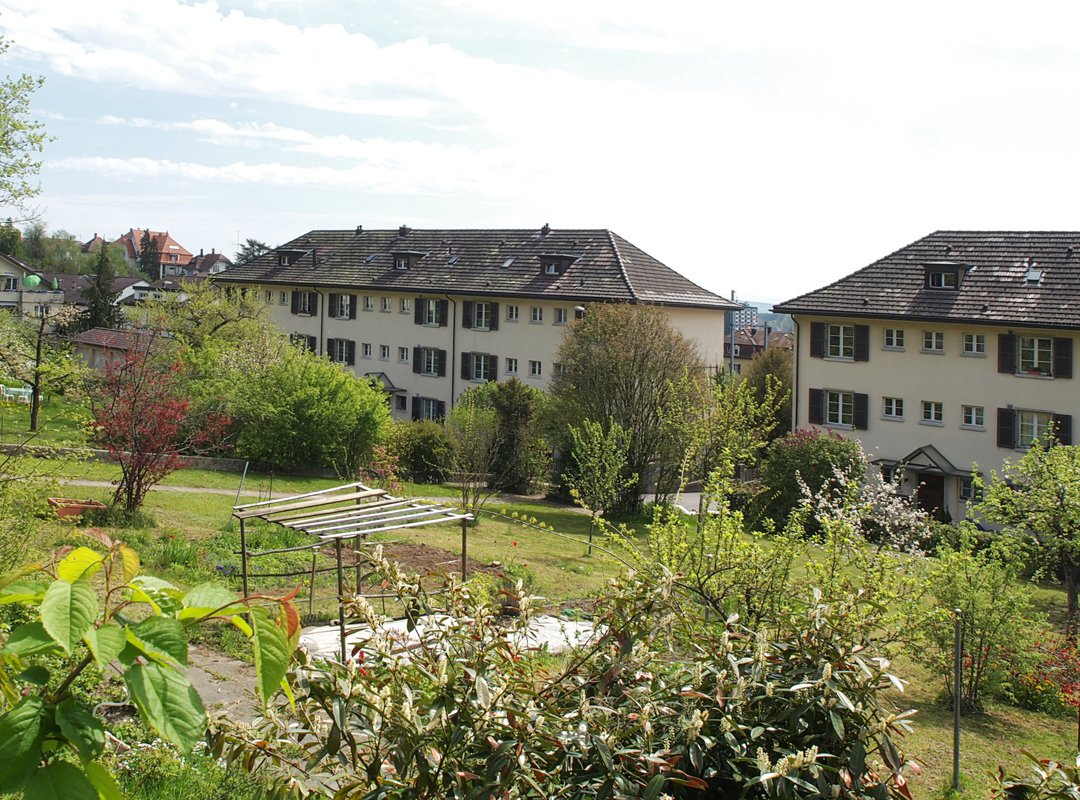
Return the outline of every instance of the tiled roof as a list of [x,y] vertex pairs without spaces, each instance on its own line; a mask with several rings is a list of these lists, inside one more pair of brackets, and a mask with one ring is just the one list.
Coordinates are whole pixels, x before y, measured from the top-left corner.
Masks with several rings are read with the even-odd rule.
[[72,339],[73,343],[115,350],[126,351],[131,349],[134,339],[132,331],[126,330],[103,328],[94,328],[75,335]]
[[[736,307],[728,300],[703,289],[616,234],[603,229],[545,230],[315,230],[214,278],[220,282],[302,285],[415,292],[562,298],[576,300],[638,301],[670,305],[725,309]],[[549,275],[542,272],[541,257],[564,257],[569,264],[561,274]],[[411,254],[415,260],[408,269],[394,269],[394,254]],[[280,265],[281,257],[289,257],[290,265]]]
[[[774,306],[774,311],[792,314],[812,314],[916,319],[1080,329],[1080,232],[1013,232],[937,231],[825,287]],[[926,289],[924,276],[927,265],[932,269],[951,269],[954,265],[962,271],[960,285],[955,289]]]
[[[43,282],[51,286],[54,280],[59,284],[59,288],[64,294],[64,302],[79,305],[86,305],[85,294],[94,279],[92,275],[76,275],[65,273],[39,273],[42,278]],[[142,281],[144,279],[123,276],[114,278],[112,286],[112,291],[118,293],[126,288]]]
[[[130,229],[128,233],[122,235],[114,244],[119,244],[123,246],[129,259],[137,259],[143,236],[147,233],[156,242],[159,254],[159,260],[161,264],[178,263],[182,265],[188,264],[192,258],[192,254],[172,238],[168,232],[149,231],[141,229]],[[176,262],[172,262],[168,256],[177,255],[180,259]]]

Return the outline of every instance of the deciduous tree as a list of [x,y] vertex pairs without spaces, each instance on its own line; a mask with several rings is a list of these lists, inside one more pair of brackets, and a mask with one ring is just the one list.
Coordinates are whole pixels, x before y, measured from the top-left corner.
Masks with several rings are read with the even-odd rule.
[[[44,79],[23,74],[17,77],[6,77],[0,81],[0,205],[26,213],[26,203],[40,192],[40,187],[35,180],[42,163],[40,156],[48,138],[42,123],[31,118],[30,105],[34,92],[43,85]],[[0,37],[0,55],[7,51],[10,43]]]
[[574,500],[582,507],[590,512],[589,549],[591,554],[593,533],[596,522],[604,513],[612,508],[624,490],[637,486],[638,476],[627,471],[628,436],[619,424],[609,419],[606,427],[601,423],[585,419],[580,428],[571,425],[569,431],[572,444],[570,453],[571,467],[562,476]]

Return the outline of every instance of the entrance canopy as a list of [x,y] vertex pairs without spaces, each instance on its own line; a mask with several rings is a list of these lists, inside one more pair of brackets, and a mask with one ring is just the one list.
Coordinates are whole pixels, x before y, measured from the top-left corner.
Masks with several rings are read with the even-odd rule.
[[918,448],[899,460],[879,459],[874,462],[889,467],[900,467],[922,474],[962,477],[971,477],[971,470],[958,469],[933,445],[927,444]]

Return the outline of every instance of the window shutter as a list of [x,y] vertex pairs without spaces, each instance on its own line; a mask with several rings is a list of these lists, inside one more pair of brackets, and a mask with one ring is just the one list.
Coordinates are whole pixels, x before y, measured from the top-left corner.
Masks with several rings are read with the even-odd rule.
[[328,312],[330,317],[336,317],[339,315],[340,303],[340,295],[331,292],[328,296]]
[[498,357],[493,355],[489,357],[489,381],[497,381],[498,377]]
[[419,297],[415,299],[414,308],[414,323],[418,325],[423,324],[424,320],[424,314],[425,302],[423,298]]
[[310,336],[306,336],[306,342],[307,348],[311,353],[316,353],[318,345],[317,342],[317,337],[313,335],[308,335]]
[[810,328],[810,356],[816,358],[823,358],[825,350],[825,323],[821,322],[812,322]]
[[418,422],[421,418],[421,399],[417,396],[412,397],[411,419]]
[[824,391],[820,389],[809,389],[809,396],[808,419],[810,424],[817,424],[819,425],[824,423]]
[[442,420],[446,417],[446,403],[442,401],[437,401],[436,406],[436,413],[437,419]]
[[349,299],[349,319],[354,320],[356,319],[357,311],[357,296],[352,294],[348,295]]
[[854,325],[854,361],[868,361],[870,346],[869,326],[865,325]]
[[473,319],[474,301],[462,301],[462,327],[470,330],[473,326]]
[[419,347],[413,347],[412,356],[412,369],[413,373],[420,374],[422,365],[421,361],[422,357],[422,349]]
[[868,395],[861,393],[853,393],[853,427],[858,430],[868,430]]
[[326,348],[331,360],[335,360],[336,352],[336,339],[332,338],[328,338],[326,341]]
[[1017,369],[1017,356],[1016,337],[1011,334],[999,334],[998,339],[998,373],[1015,373]]
[[446,368],[447,364],[446,351],[441,349],[436,351],[437,353],[437,375],[443,378],[446,374]]
[[446,327],[448,323],[448,300],[437,300],[437,319],[440,327]]
[[997,408],[997,446],[1010,449],[1014,449],[1017,441],[1016,436],[1016,415],[1014,410],[1009,408]]
[[498,330],[499,322],[499,304],[494,302],[489,304],[490,308],[490,315],[489,330],[493,331]]
[[355,364],[355,349],[356,343],[352,340],[347,340],[347,346],[346,363],[351,366]]
[[472,353],[466,352],[461,354],[461,377],[466,380],[471,380],[472,376],[473,359],[474,357]]
[[1059,444],[1068,446],[1072,444],[1072,419],[1071,415],[1063,414],[1052,414],[1052,420],[1055,437]]
[[1072,338],[1056,337],[1053,340],[1053,376],[1059,378],[1072,378],[1073,342]]
[[299,314],[299,299],[300,293],[294,290],[290,292],[291,298],[291,314]]
[[309,292],[309,311],[312,316],[316,316],[318,313],[318,294],[315,292]]

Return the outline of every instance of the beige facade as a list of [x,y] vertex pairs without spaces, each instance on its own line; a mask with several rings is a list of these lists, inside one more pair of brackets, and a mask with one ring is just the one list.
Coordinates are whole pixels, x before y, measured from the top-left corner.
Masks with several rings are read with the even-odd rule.
[[[454,403],[466,389],[490,379],[503,380],[516,377],[527,384],[545,390],[558,367],[554,359],[567,327],[588,305],[570,301],[530,298],[408,293],[373,290],[253,285],[273,322],[290,335],[304,338],[311,350],[349,364],[357,375],[380,375],[396,391],[390,406],[396,418],[413,416],[414,398],[418,399],[420,416],[432,416]],[[706,365],[720,364],[725,310],[667,307],[673,325],[698,345]],[[442,303],[447,319],[417,322],[417,304]],[[314,313],[309,299],[294,306],[293,294],[315,294]],[[444,353],[441,364],[426,352]],[[464,327],[465,316],[472,316],[472,327]],[[331,294],[350,299],[331,301]],[[470,362],[463,372],[463,361]]]
[[49,312],[49,307],[63,302],[64,296],[62,291],[52,289],[51,285],[43,280],[35,286],[27,286],[25,281],[28,276],[41,276],[20,262],[0,254],[0,308],[27,317],[39,317]]
[[[1000,468],[1005,458],[1018,459],[1033,433],[1041,433],[1050,417],[1071,433],[1071,417],[1080,413],[1080,393],[1071,363],[1076,331],[1003,325],[834,316],[796,315],[795,427],[820,426],[861,441],[870,459],[887,468],[905,462],[904,487],[911,492],[918,487],[927,504],[939,503],[953,520],[967,516],[966,493],[973,468],[985,475]],[[811,355],[813,324],[825,325],[825,350],[819,355]],[[866,360],[855,360],[853,343],[857,326],[865,326]],[[865,421],[857,418],[858,395],[865,396]],[[1002,364],[1000,348],[1011,343],[1015,350]],[[815,416],[815,391],[822,405]]]

